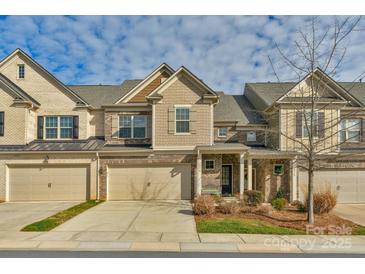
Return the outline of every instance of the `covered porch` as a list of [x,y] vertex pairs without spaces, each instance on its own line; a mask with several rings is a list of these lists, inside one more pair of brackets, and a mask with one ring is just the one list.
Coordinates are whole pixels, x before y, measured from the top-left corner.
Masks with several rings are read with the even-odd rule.
[[197,159],[195,185],[195,195],[210,194],[225,196],[233,196],[242,198],[246,190],[257,190],[262,192],[264,197],[265,202],[269,202],[274,197],[279,189],[282,189],[288,200],[292,201],[297,199],[297,189],[296,184],[297,170],[295,156],[264,148],[252,148],[238,143],[224,144],[216,144],[212,146],[201,146],[197,148]]

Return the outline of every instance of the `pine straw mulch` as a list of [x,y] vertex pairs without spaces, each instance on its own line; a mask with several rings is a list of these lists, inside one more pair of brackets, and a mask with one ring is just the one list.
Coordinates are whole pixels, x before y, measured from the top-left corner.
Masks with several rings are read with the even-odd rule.
[[[216,213],[212,215],[195,216],[195,219],[197,222],[201,220],[212,220],[235,219],[241,219],[239,220],[249,219],[263,221],[277,226],[306,231],[307,223],[307,213],[288,208],[281,211],[273,210],[270,214],[246,213],[239,213],[234,215],[228,214]],[[344,227],[349,227],[353,229],[361,228],[360,226],[348,220],[343,219],[337,216],[332,213],[317,215],[315,215],[315,222],[314,226],[324,228],[326,232],[329,226]]]

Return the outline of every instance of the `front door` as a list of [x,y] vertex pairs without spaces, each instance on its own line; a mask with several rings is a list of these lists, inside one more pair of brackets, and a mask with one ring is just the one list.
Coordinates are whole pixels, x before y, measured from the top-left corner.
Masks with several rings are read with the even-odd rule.
[[223,196],[227,196],[232,194],[232,165],[222,165],[222,171],[221,169],[222,175],[222,194]]

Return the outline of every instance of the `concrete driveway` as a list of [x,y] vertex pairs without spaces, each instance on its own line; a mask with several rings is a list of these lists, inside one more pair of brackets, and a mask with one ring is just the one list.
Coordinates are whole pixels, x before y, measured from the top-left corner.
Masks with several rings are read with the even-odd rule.
[[25,226],[34,222],[50,216],[56,213],[79,203],[80,202],[9,202],[5,203],[0,203],[0,232],[10,232],[18,231]]
[[351,221],[360,225],[365,226],[365,204],[339,204],[334,208],[334,213],[343,218]]
[[73,233],[73,238],[77,240],[91,240],[95,241],[108,240],[118,240],[131,241],[135,240],[142,241],[156,241],[165,239],[166,241],[174,239],[197,240],[196,226],[192,211],[191,204],[186,201],[108,201],[90,209],[52,230],[56,233],[63,232]]

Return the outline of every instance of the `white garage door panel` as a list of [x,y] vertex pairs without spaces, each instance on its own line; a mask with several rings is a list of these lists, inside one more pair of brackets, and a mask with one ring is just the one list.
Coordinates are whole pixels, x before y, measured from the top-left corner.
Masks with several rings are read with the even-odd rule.
[[[322,170],[320,171],[316,171],[314,177],[314,181],[315,187],[326,185],[331,185],[333,189],[337,191],[338,195],[338,203],[365,203],[365,170]],[[307,189],[308,176],[306,171],[299,171],[299,183],[300,199],[303,200]]]
[[51,201],[84,200],[88,198],[88,167],[62,166],[45,167],[45,166],[21,166],[17,167],[9,167],[9,194],[11,201]]
[[176,166],[164,167],[159,166],[139,167],[111,167],[108,171],[108,200],[138,200],[161,199],[190,199],[191,195],[191,170],[190,165],[174,165]]

